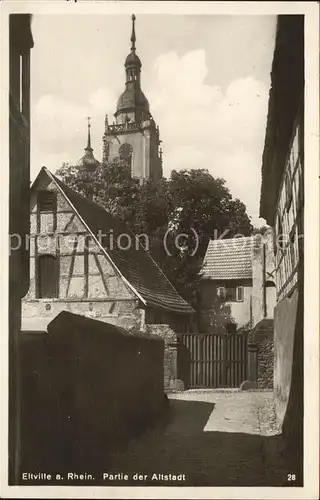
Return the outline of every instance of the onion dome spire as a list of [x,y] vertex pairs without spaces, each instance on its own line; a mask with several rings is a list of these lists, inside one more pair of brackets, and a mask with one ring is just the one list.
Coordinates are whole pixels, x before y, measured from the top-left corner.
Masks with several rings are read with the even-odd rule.
[[140,69],[142,65],[139,57],[137,56],[136,51],[136,43],[135,22],[136,18],[134,14],[132,14],[132,31],[130,40],[131,42],[131,51],[129,55],[127,57],[125,61],[125,66],[127,70],[131,68],[131,69],[135,68],[135,69],[134,73],[129,71],[129,75],[133,76],[135,73],[136,77],[140,72]]
[[88,124],[87,126],[88,128],[87,145],[85,149],[84,147],[85,152],[84,156],[79,160],[78,166],[86,170],[95,170],[99,164],[99,163],[95,158],[93,154],[93,149],[91,146],[91,124],[90,122],[91,118],[87,116]]
[[131,46],[131,50],[134,51],[136,50],[135,44],[136,40],[135,27],[135,22],[136,18],[134,14],[132,14],[132,32],[131,39],[130,39],[132,43]]
[[88,123],[87,128],[88,126],[88,131],[87,144],[87,148],[86,146],[85,151],[88,151],[93,152],[93,150],[91,146],[91,131],[90,133],[91,126],[91,122],[90,124],[91,117],[87,117]]
[[134,122],[139,123],[150,118],[149,104],[147,99],[141,89],[141,85],[140,78],[142,63],[136,52],[136,39],[135,24],[136,18],[133,13],[131,18],[132,22],[132,28],[130,42],[131,40],[131,51],[126,58],[125,63],[126,78],[125,85],[126,86],[125,90],[118,99],[117,108],[115,115],[116,119],[120,114],[123,119],[123,123],[125,123],[127,113],[134,113],[134,116],[130,116]]

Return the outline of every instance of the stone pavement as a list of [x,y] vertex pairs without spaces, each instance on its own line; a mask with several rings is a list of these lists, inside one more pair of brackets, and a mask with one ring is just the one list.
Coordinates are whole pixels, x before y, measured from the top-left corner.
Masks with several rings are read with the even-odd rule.
[[[294,471],[287,470],[281,455],[281,437],[275,423],[272,392],[262,391],[247,392],[236,390],[191,390],[169,395],[170,402],[165,421],[159,422],[140,437],[131,441],[122,453],[114,454],[105,470],[110,475],[118,473],[128,474],[129,480],[120,482],[105,480],[104,485],[117,485],[190,486],[288,486],[287,474]],[[133,481],[134,474],[140,474],[143,480]]]

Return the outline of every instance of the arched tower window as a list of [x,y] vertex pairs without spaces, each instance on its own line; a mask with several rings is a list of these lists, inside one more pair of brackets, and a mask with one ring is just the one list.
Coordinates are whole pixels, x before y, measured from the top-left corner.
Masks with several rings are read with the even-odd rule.
[[59,294],[59,264],[58,259],[54,256],[46,254],[38,256],[37,261],[37,298],[57,298]]
[[126,162],[130,167],[132,164],[132,158],[133,150],[132,146],[128,143],[123,143],[119,148],[119,153],[120,159],[126,161]]

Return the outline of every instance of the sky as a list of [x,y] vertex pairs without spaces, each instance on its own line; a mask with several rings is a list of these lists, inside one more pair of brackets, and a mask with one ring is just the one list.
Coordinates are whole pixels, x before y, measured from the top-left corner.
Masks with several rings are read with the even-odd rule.
[[[275,16],[251,16],[139,14],[136,20],[137,52],[142,62],[141,86],[150,103],[150,110],[159,128],[162,141],[164,176],[169,177],[172,169],[207,168],[214,177],[224,177],[233,196],[244,202],[254,225],[262,225],[265,221],[259,218],[259,205],[262,161],[276,24]],[[31,56],[31,174],[32,181],[44,164],[53,172],[65,162],[75,163],[83,156],[87,133],[87,116],[91,117],[92,146],[97,159],[101,160],[105,113],[112,124],[117,101],[125,86],[124,59],[130,51],[131,15],[34,15],[32,22],[34,45]]]

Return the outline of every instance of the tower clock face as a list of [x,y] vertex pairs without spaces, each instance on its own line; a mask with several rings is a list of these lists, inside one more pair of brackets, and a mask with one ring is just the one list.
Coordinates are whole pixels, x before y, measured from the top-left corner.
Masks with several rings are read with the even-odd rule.
[[125,143],[121,145],[119,149],[119,155],[121,159],[129,159],[132,155],[132,147],[130,144],[126,143]]

